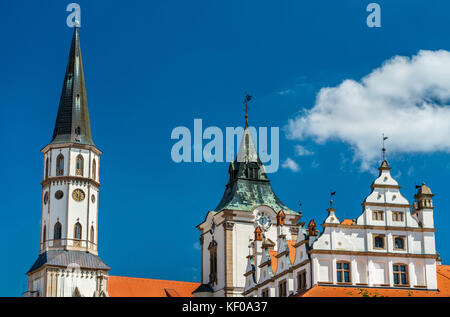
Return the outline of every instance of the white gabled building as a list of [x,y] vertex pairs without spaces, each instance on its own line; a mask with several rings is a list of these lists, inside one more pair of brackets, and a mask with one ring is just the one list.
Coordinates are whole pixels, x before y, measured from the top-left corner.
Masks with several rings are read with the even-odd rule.
[[[416,196],[416,209],[411,213],[411,206],[406,198],[400,193],[400,187],[390,173],[390,167],[384,160],[379,169],[379,177],[371,184],[372,192],[363,203],[363,212],[355,221],[340,223],[333,208],[328,209],[329,214],[323,225],[324,231],[313,244],[309,252],[311,258],[313,275],[312,284],[345,284],[357,286],[363,286],[423,288],[431,290],[437,289],[436,274],[436,265],[437,255],[435,246],[431,196],[431,191],[423,184]],[[426,219],[424,223],[418,219]]]
[[[286,239],[284,221],[277,220],[277,250],[271,249],[265,238],[260,236],[261,243],[257,243],[259,229],[255,234],[253,253],[249,255],[246,274],[247,281],[243,296],[295,296],[303,294],[315,286],[395,289],[436,291],[438,289],[436,267],[440,260],[435,248],[435,229],[433,225],[433,211],[432,192],[425,184],[419,185],[413,206],[401,193],[399,184],[392,176],[387,161],[383,161],[379,169],[379,175],[371,186],[372,191],[362,204],[364,212],[356,219],[347,219],[340,221],[331,201],[327,216],[322,224],[323,230],[319,235],[314,219],[305,227],[305,223],[299,223],[298,233],[295,241]],[[260,251],[263,255],[260,266],[253,265]],[[259,275],[259,279],[251,278]]]

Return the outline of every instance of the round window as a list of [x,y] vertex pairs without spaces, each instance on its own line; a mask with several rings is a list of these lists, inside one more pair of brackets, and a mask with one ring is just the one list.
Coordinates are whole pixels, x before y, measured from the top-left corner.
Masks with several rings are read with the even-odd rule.
[[60,190],[58,190],[55,194],[55,198],[59,200],[60,199],[64,196],[64,193]]
[[91,198],[92,203],[96,203],[95,202],[96,199],[94,193],[93,195],[92,193]]

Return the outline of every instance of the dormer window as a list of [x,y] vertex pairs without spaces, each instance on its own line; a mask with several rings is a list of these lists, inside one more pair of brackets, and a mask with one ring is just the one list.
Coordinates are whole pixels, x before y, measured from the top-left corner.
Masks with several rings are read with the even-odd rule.
[[258,166],[254,163],[251,163],[251,166],[250,163],[247,169],[247,178],[252,179],[258,179],[259,177],[259,170]]

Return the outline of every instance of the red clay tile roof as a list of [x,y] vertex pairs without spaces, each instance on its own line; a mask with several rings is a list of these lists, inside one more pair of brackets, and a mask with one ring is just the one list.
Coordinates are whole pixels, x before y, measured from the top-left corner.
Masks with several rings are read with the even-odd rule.
[[178,281],[160,280],[141,278],[114,276],[109,276],[108,281],[108,292],[110,297],[193,297],[192,293],[196,288],[200,286],[200,283]]
[[351,219],[345,219],[340,223],[343,225],[351,225],[353,224],[353,220]]
[[360,293],[361,288],[371,297],[376,295],[378,297],[382,296],[391,297],[450,297],[450,265],[437,265],[437,273],[438,291],[415,290],[386,288],[364,288],[364,286],[354,287],[345,287],[323,286],[316,285],[298,297],[363,297]]

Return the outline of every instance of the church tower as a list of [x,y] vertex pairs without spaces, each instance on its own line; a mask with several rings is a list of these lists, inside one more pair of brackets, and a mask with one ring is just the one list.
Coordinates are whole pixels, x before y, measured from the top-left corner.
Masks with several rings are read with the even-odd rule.
[[[249,245],[254,248],[262,243],[276,248],[278,235],[276,224],[278,215],[280,211],[285,215],[286,235],[288,239],[296,238],[298,227],[297,223],[300,218],[298,213],[290,209],[280,201],[273,191],[263,164],[259,158],[247,121],[248,116],[246,114],[246,125],[244,130],[236,159],[229,166],[229,177],[222,199],[216,208],[208,213],[204,221],[196,227],[200,230],[202,284],[193,294],[197,297],[229,297],[242,296],[246,283],[246,276],[248,271],[246,258],[249,254]],[[252,265],[257,268],[261,263],[261,254],[257,254],[252,260]]]
[[109,268],[98,256],[98,221],[99,179],[100,156],[102,152],[96,147],[92,139],[79,36],[79,29],[75,25],[53,136],[51,142],[42,149],[43,161],[40,249],[38,258],[27,273],[28,277],[28,290],[24,295],[29,296],[62,297],[78,296],[107,296],[107,279]]

